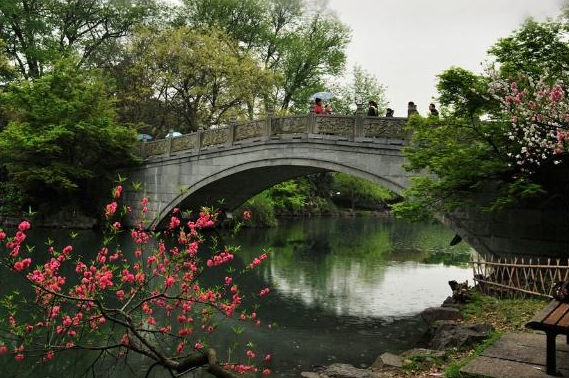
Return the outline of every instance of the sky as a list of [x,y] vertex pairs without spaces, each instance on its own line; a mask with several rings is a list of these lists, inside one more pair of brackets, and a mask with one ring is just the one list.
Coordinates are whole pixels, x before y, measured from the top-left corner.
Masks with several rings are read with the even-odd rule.
[[429,104],[436,95],[436,76],[453,65],[479,73],[483,71],[481,63],[488,59],[487,51],[499,38],[508,36],[529,16],[540,22],[559,14],[565,0],[329,0],[327,7],[352,29],[352,40],[347,50],[348,66],[359,65],[374,76],[387,87],[386,93],[389,104],[395,111],[395,116],[407,116],[407,102],[414,101],[420,114],[427,114]]

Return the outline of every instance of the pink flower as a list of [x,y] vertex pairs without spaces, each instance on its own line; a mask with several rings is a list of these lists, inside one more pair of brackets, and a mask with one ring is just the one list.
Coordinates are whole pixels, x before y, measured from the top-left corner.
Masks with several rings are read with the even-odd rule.
[[227,285],[231,285],[233,280],[232,279],[231,277],[225,277],[225,284]]
[[54,358],[54,352],[50,350],[51,351],[49,351],[44,355],[43,360],[44,362],[49,361]]
[[117,209],[117,205],[118,206],[116,202],[112,202],[106,206],[106,209],[105,216],[108,218],[112,217],[115,213]]
[[195,343],[194,348],[197,350],[199,350],[203,348],[203,346],[200,342],[196,342],[198,343]]
[[247,350],[246,354],[247,356],[247,357],[251,358],[255,358],[256,355],[255,354],[252,350]]
[[6,234],[4,232],[0,231],[0,241],[4,240],[6,238]]
[[176,351],[177,349],[177,353],[182,353],[185,348],[185,344],[184,342],[180,342],[177,346]]
[[251,217],[251,212],[249,211],[244,211],[243,213],[243,217],[244,221],[246,221],[250,219]]
[[15,355],[14,359],[19,362],[22,362],[25,358],[24,354],[19,353]]
[[169,229],[173,229],[177,228],[180,224],[180,221],[178,217],[172,216],[170,221],[169,228]]
[[119,290],[116,292],[117,298],[121,301],[125,300],[124,299],[124,295],[125,295],[123,290]]
[[8,351],[8,349],[6,345],[1,345],[0,348],[0,354],[6,354]]
[[112,227],[116,230],[120,230],[121,228],[121,223],[117,221],[113,223]]
[[272,355],[271,354],[267,354],[264,358],[263,360],[264,362],[268,362],[272,359]]
[[267,376],[271,374],[271,370],[267,368],[263,370],[262,373],[263,376]]
[[123,189],[121,185],[117,185],[113,190],[113,197],[118,199],[121,195]]
[[31,228],[31,224],[27,221],[23,221],[18,225],[18,229],[22,232],[23,232]]

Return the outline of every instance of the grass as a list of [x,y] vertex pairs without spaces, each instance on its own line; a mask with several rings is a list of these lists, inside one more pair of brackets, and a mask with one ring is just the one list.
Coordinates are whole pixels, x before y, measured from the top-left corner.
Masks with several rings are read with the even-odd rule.
[[547,305],[548,301],[540,299],[499,299],[483,295],[473,292],[472,301],[465,306],[461,311],[464,317],[465,324],[479,324],[481,323],[492,324],[497,331],[514,331],[518,332],[527,330],[524,325],[540,310]]

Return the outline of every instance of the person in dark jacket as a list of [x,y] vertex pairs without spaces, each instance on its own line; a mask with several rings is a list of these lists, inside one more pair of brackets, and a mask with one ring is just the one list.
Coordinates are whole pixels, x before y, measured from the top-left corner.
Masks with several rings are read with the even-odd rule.
[[439,111],[436,109],[435,104],[431,103],[430,103],[429,107],[430,115],[432,115],[438,117],[439,115]]
[[368,109],[367,116],[378,116],[378,113],[377,104],[375,101],[371,100],[368,103]]

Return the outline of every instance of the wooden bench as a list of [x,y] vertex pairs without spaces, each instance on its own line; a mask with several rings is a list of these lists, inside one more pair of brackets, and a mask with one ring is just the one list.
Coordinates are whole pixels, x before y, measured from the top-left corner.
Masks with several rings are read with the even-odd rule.
[[558,375],[556,364],[556,337],[561,334],[567,336],[567,342],[569,345],[569,304],[553,300],[547,307],[542,310],[526,324],[526,327],[536,330],[544,331],[546,334],[546,364],[547,374],[552,375]]

